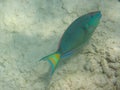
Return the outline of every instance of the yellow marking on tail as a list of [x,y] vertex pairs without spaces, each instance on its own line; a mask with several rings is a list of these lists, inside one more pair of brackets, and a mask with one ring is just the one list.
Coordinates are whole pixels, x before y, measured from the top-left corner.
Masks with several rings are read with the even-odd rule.
[[60,54],[55,54],[56,58],[59,59],[60,59]]
[[53,58],[49,58],[49,60],[54,64],[52,65],[56,66],[56,63]]
[[54,54],[53,57],[49,57],[49,59],[52,63],[54,66],[55,67],[58,62],[60,58],[60,54]]

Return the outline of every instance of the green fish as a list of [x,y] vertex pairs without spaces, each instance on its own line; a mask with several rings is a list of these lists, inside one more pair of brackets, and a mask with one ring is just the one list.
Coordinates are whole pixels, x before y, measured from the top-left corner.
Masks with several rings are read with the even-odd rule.
[[96,12],[92,12],[84,15],[76,19],[67,29],[64,33],[60,41],[58,49],[57,48],[56,52],[53,53],[40,59],[40,61],[43,60],[48,61],[50,63],[51,67],[51,75],[53,74],[60,60],[66,57],[70,57],[71,56],[79,49],[80,49],[81,46],[85,46],[84,45],[90,38],[98,25],[102,16],[100,11],[94,11]]

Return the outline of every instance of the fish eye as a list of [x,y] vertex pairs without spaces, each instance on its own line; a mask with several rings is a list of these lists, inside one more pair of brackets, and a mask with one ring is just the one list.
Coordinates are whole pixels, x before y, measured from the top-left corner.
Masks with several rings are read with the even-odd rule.
[[92,18],[95,16],[91,15],[91,19]]

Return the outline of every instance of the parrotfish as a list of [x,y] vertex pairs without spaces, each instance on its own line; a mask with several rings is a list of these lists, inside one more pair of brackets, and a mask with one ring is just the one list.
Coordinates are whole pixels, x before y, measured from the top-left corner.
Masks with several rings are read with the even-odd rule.
[[101,12],[99,11],[94,11],[96,12],[91,12],[82,16],[78,18],[74,21],[71,24],[66,30],[61,38],[58,48],[55,52],[40,59],[40,61],[43,60],[48,61],[50,63],[51,67],[51,75],[53,74],[60,60],[66,58],[64,57],[69,57],[73,55],[81,46],[84,46],[84,42],[85,43],[89,40],[99,23],[102,16]]

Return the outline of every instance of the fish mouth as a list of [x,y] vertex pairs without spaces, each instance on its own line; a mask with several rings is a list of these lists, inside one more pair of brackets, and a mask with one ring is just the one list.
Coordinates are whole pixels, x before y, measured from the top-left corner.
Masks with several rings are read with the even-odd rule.
[[101,11],[96,11],[96,13],[101,19],[102,16]]
[[100,19],[102,16],[101,11],[95,11],[88,14],[93,15],[97,15]]

